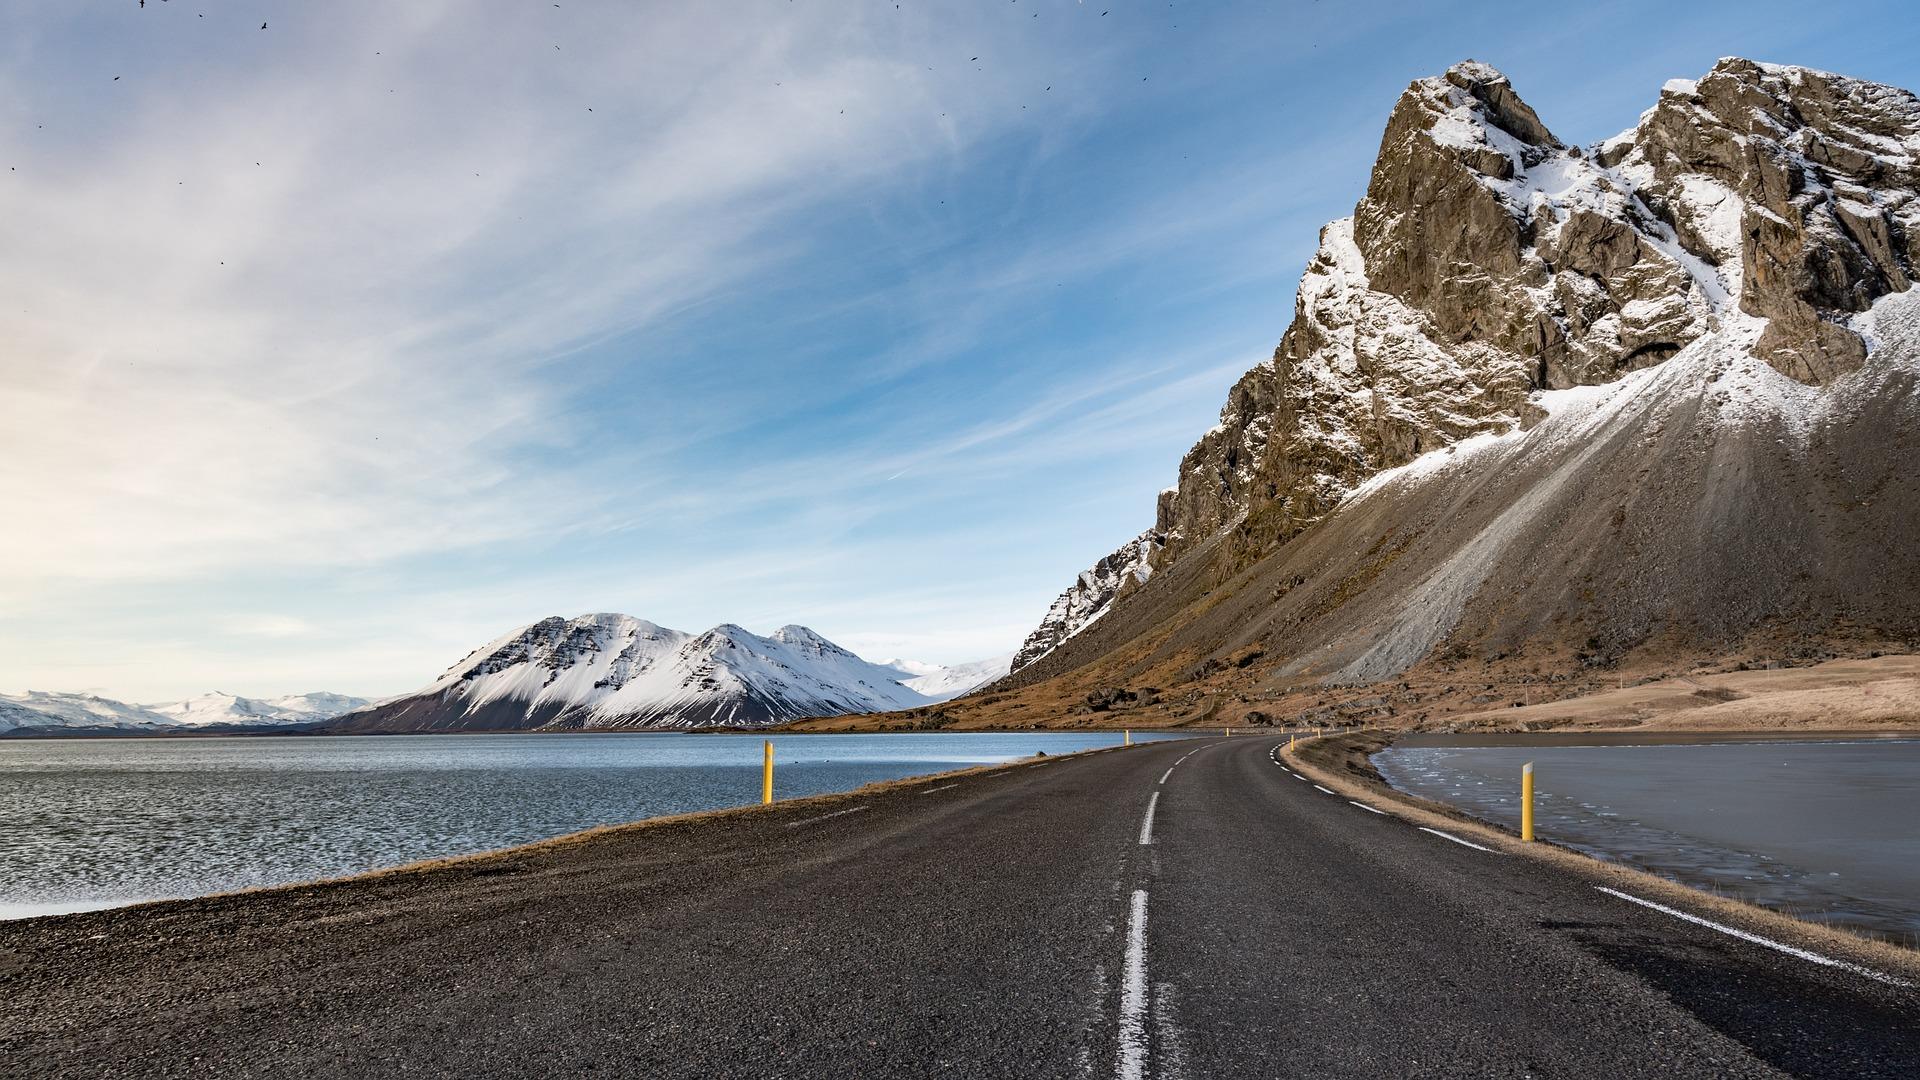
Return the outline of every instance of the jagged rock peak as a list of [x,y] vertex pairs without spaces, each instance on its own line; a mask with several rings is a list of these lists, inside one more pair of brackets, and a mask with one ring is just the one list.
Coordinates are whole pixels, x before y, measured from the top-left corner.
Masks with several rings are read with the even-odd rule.
[[1548,129],[1532,108],[1515,93],[1507,76],[1490,65],[1474,60],[1466,60],[1450,68],[1440,80],[1424,80],[1428,83],[1442,81],[1465,92],[1481,104],[1487,116],[1501,129],[1528,144],[1558,149],[1562,144]]
[[1057,597],[1039,626],[1030,634],[1013,656],[1010,669],[1015,672],[1030,664],[1090,624],[1108,609],[1117,598],[1148,580],[1152,572],[1152,557],[1161,545],[1162,539],[1150,529],[1138,536],[1079,575],[1074,584]]
[[[1868,345],[1847,322],[1879,297],[1911,286],[1920,219],[1920,100],[1907,91],[1816,71],[1728,58],[1701,79],[1670,81],[1633,129],[1586,150],[1563,144],[1497,69],[1473,60],[1408,85],[1389,115],[1369,184],[1351,218],[1329,223],[1299,285],[1293,319],[1272,358],[1249,371],[1230,391],[1219,421],[1183,458],[1176,486],[1159,496],[1146,569],[1163,569],[1204,543],[1220,542],[1228,569],[1258,557],[1327,514],[1366,479],[1434,449],[1531,425],[1543,414],[1530,398],[1539,391],[1611,383],[1737,323],[1758,326],[1752,354],[1799,382],[1823,386],[1864,363]],[[1100,615],[1122,590],[1089,589],[1086,575],[1058,599],[1016,662],[1016,670]],[[1089,571],[1127,560],[1136,539]]]
[[1769,321],[1756,353],[1778,370],[1804,383],[1823,384],[1862,365],[1866,344],[1842,323],[1883,295],[1907,289],[1914,277],[1914,240],[1920,221],[1920,98],[1906,90],[1810,69],[1725,57],[1699,80],[1672,80],[1634,129],[1601,145],[1599,160],[1629,180],[1676,229],[1685,248],[1731,269],[1740,311]]

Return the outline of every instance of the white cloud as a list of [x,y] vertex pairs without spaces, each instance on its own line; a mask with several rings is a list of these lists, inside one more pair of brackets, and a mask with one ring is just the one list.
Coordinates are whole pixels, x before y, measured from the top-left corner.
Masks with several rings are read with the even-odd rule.
[[[614,445],[576,419],[610,372],[585,367],[596,345],[750,296],[771,277],[805,278],[862,256],[821,245],[822,208],[911,215],[996,145],[1030,140],[1008,185],[1016,201],[1075,126],[1117,105],[1094,90],[1119,46],[1055,38],[963,4],[938,11],[775,3],[747,5],[359,3],[273,6],[266,35],[228,15],[157,3],[138,16],[0,0],[11,35],[0,52],[0,180],[0,507],[0,687],[94,686],[151,700],[220,687],[256,695],[322,688],[369,692],[408,688],[515,621],[615,606],[697,630],[721,617],[763,627],[801,620],[870,648],[956,662],[1007,650],[1024,634],[1037,590],[1025,581],[841,589],[868,566],[924,556],[859,532],[889,501],[859,494],[897,475],[895,499],[931,501],[945,486],[989,482],[1041,461],[1088,461],[1168,427],[1168,401],[1215,396],[1239,348],[1111,357],[1099,372],[995,387],[1001,402],[973,422],[942,428],[895,416],[856,440],[809,442],[701,485],[653,466],[670,450],[755,426],[777,389],[731,385],[696,353],[636,359],[615,374],[635,412]],[[1006,237],[992,253],[884,291],[834,296],[843,314],[911,305],[900,345],[832,375],[849,386],[879,384],[968,348],[1024,291],[1221,225],[1241,203],[1239,175],[1208,180],[1222,194],[1197,218],[1142,212],[1127,230],[1069,221],[1058,236]],[[670,564],[567,556],[532,569],[488,557],[511,546],[635,535],[666,521],[686,534],[731,523],[737,550],[688,541]],[[1019,107],[1042,70],[1059,83],[1047,125]],[[777,522],[728,523],[728,515],[779,502],[791,508]],[[940,541],[951,554],[976,537],[956,521]],[[977,227],[961,215],[911,238]],[[413,579],[424,563],[458,568],[436,581]],[[915,628],[875,632],[876,610]],[[710,614],[716,591],[747,609]]]
[[[48,115],[51,129],[15,130],[0,244],[0,498],[36,525],[0,531],[0,595],[63,578],[138,579],[230,571],[235,565],[353,564],[506,539],[557,523],[591,528],[607,493],[552,457],[570,452],[568,351],[734,286],[792,243],[777,234],[825,194],[951,150],[966,130],[990,131],[995,92],[958,94],[943,76],[903,61],[897,31],[781,3],[754,14],[686,7],[586,6],[590,17],[536,5],[340,5],[275,12],[272,34],[302,40],[290,58],[274,35],[241,41],[261,55],[174,40],[176,66],[139,68],[112,85],[98,64],[60,72],[61,82],[100,79],[121,96],[112,105],[62,110],[62,86],[33,88],[17,111]],[[22,62],[44,76],[59,62],[48,30]]]

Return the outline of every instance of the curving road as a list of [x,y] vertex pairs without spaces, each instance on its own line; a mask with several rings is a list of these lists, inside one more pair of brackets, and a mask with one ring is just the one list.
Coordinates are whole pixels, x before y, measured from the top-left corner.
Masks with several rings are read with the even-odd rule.
[[1599,889],[1586,874],[1469,846],[1321,790],[1275,761],[1271,737],[1160,743],[759,811],[651,826],[420,871],[318,886],[0,925],[0,1076],[408,1076],[847,1077],[1914,1076],[1920,1073],[1920,993],[1879,975],[1784,952]]

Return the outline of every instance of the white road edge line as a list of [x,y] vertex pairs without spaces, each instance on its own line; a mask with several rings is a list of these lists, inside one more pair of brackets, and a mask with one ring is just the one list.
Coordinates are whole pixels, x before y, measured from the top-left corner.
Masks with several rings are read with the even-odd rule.
[[1300,774],[1289,771],[1289,773],[1296,779],[1306,782],[1306,778]]
[[1386,812],[1354,800],[1348,800],[1351,804],[1364,810],[1385,816],[1389,816]]
[[1598,891],[1652,910],[1820,965],[1832,967],[1899,987],[1911,987],[1910,982],[1865,967],[1792,946],[1607,887],[1595,886]]
[[1331,790],[1320,785],[1314,783],[1315,788],[1323,793],[1330,795],[1336,794]]
[[951,789],[960,785],[956,784],[947,784],[945,785],[924,789],[918,794],[927,794]]
[[1173,767],[1170,767],[1163,775],[1158,783],[1163,786],[1170,777]]
[[1148,984],[1146,967],[1145,940],[1148,893],[1137,889],[1132,894],[1118,1018],[1118,1038],[1119,1050],[1117,1074],[1120,1080],[1143,1080],[1148,1044],[1145,1022]]
[[787,829],[802,825],[814,823],[864,810],[867,806],[858,806],[792,822],[786,824]]
[[1151,797],[1143,821],[1138,841],[1140,845],[1150,845],[1152,841],[1152,829],[1159,792],[1155,791]]
[[1466,840],[1447,832],[1423,826],[1418,826],[1419,830],[1442,838],[1457,844],[1481,851],[1491,853],[1500,854],[1495,850]]

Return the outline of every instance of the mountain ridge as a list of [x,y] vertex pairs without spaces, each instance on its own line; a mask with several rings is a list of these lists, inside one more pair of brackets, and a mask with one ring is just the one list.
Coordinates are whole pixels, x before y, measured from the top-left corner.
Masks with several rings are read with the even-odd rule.
[[556,616],[513,630],[471,653],[421,690],[377,703],[327,723],[328,731],[377,731],[680,728],[707,726],[764,726],[812,716],[886,711],[924,706],[940,699],[919,693],[902,682],[905,671],[867,661],[804,626],[788,624],[763,637],[728,622],[696,635],[618,613],[598,613],[567,619]]
[[[1052,611],[1039,628],[1054,637],[996,689],[1018,689],[1058,676],[1179,682],[1183,668],[1257,651],[1275,689],[1297,679],[1386,680],[1423,661],[1557,649],[1605,665],[1664,641],[1703,651],[1759,634],[1899,640],[1920,631],[1912,606],[1876,588],[1876,579],[1912,586],[1920,560],[1907,527],[1920,503],[1900,455],[1916,435],[1911,241],[1920,220],[1920,100],[1907,91],[1808,69],[1726,58],[1699,80],[1671,80],[1633,129],[1588,148],[1563,145],[1495,68],[1472,61],[1411,85],[1391,112],[1368,190],[1353,214],[1324,228],[1279,348],[1233,387],[1218,423],[1182,459],[1178,484],[1159,497],[1145,576],[1064,622]],[[1568,565],[1537,564],[1514,546],[1521,535],[1564,555]],[[1424,618],[1427,627],[1385,647],[1362,623],[1403,628]],[[1444,569],[1477,559],[1493,569],[1442,582]],[[1755,559],[1737,571],[1711,545]],[[1562,440],[1575,427],[1597,442],[1589,448]],[[1442,584],[1455,591],[1438,604],[1420,598]],[[1398,502],[1399,522],[1376,508]]]
[[179,733],[197,730],[264,730],[320,722],[367,704],[367,699],[329,692],[309,692],[259,700],[217,691],[174,702],[137,705],[88,694],[36,691],[15,695],[0,694],[0,733],[37,732]]

